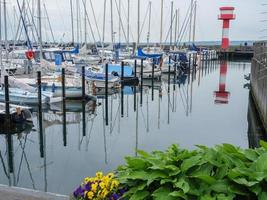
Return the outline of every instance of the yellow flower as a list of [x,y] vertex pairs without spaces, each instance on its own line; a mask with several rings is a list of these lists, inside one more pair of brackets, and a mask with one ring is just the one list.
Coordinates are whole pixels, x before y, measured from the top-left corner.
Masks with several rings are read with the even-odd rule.
[[92,192],[88,192],[87,195],[88,200],[89,199],[93,199],[94,195],[94,193]]
[[97,178],[100,179],[103,177],[103,173],[101,172],[97,172],[96,175]]
[[90,178],[88,177],[87,176],[84,180],[84,182],[86,185],[89,181],[90,183]]
[[106,186],[107,185],[103,182],[102,181],[99,185],[101,189],[104,189]]
[[95,183],[91,185],[91,188],[92,192],[96,193],[98,185],[99,184]]
[[113,190],[113,189],[118,187],[119,186],[119,182],[117,180],[113,180],[111,184],[111,190]]
[[112,179],[113,177],[114,179],[114,173],[109,173],[107,176]]

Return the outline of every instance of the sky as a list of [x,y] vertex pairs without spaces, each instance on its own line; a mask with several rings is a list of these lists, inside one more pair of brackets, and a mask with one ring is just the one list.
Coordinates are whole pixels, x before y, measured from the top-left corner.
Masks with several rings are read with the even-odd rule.
[[[230,40],[234,41],[245,40],[256,40],[263,39],[267,32],[261,31],[267,27],[267,22],[259,22],[267,18],[267,14],[262,14],[262,12],[267,11],[267,6],[262,5],[265,0],[197,0],[196,31],[196,41],[217,41],[221,40],[222,32],[222,21],[217,19],[220,12],[219,9],[222,6],[231,6],[235,7],[236,20],[231,21],[230,30]],[[79,11],[81,20],[79,24],[82,28],[79,32],[79,40],[84,42],[85,38],[84,23],[84,7],[83,1],[86,1],[86,8],[92,28],[90,32],[88,20],[87,23],[87,42],[100,41],[100,36],[102,39],[103,30],[104,0],[91,0],[93,5],[97,24],[95,23],[90,4],[90,0],[77,0],[72,0],[74,5],[74,23],[75,39],[77,42],[77,1],[80,5]],[[42,4],[45,4],[51,25],[55,40],[60,41],[71,41],[71,23],[70,0],[41,0]],[[160,38],[160,0],[152,0],[151,25],[150,42],[159,42]],[[118,12],[116,6],[121,1],[121,16],[124,31],[127,32],[127,0],[111,0],[113,1],[114,33],[115,41],[119,41],[119,21]],[[19,16],[18,7],[16,0],[6,0],[8,9],[8,35],[9,39],[13,39],[18,25],[15,15]],[[137,4],[138,0],[130,0],[130,41],[137,41]],[[171,19],[171,0],[164,0],[163,17],[163,41],[170,41],[167,37],[167,33],[170,27]],[[148,8],[149,0],[140,0],[141,4],[140,17],[141,26],[144,22],[143,30],[140,36],[141,42],[145,42],[147,38],[148,26],[148,18],[146,14]],[[190,0],[173,0],[174,4],[174,9],[179,9],[180,13],[180,25],[183,22],[188,8],[190,4]],[[47,16],[42,5],[42,28],[43,40],[47,41],[52,39]],[[107,42],[111,41],[111,33],[110,0],[107,0],[107,6],[104,35]],[[36,6],[36,0],[27,0],[32,5]],[[125,36],[121,30],[121,42],[125,41]],[[36,9],[33,16],[36,20]],[[183,39],[188,41],[188,35]],[[97,27],[100,30],[98,35]],[[3,23],[2,28],[3,31]]]

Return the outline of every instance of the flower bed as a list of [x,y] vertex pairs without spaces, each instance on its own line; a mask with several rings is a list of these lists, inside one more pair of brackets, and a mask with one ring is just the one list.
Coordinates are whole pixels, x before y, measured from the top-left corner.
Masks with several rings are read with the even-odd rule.
[[[139,157],[126,157],[126,165],[119,167],[116,173],[116,187],[107,186],[107,193],[98,183],[98,193],[94,192],[94,196],[99,193],[99,197],[90,199],[105,200],[112,199],[122,199],[139,200],[148,200],[152,199],[159,200],[178,200],[182,199],[189,200],[223,200],[250,199],[267,200],[267,142],[261,142],[262,147],[257,149],[250,149],[244,150],[228,144],[219,145],[213,148],[209,148],[204,146],[197,146],[199,149],[191,151],[182,149],[173,144],[166,152],[158,151],[153,152],[150,154],[139,150]],[[87,187],[86,191],[92,191],[92,182],[96,182],[101,183],[101,179],[98,178],[93,180],[88,180],[89,186],[86,185],[86,180],[81,187]],[[87,199],[92,195],[87,193],[80,196],[80,200]],[[126,192],[120,188],[128,188]],[[118,194],[115,198],[114,194]]]

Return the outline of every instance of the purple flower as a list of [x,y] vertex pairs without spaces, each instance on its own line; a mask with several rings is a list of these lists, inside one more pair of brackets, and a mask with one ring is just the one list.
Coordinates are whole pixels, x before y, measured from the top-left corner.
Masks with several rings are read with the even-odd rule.
[[84,193],[85,191],[82,186],[79,186],[74,192],[73,194],[75,198],[82,197],[84,196]]
[[113,200],[117,200],[121,197],[117,194],[115,193],[108,199]]
[[90,191],[91,189],[91,182],[88,182],[84,187],[85,191]]

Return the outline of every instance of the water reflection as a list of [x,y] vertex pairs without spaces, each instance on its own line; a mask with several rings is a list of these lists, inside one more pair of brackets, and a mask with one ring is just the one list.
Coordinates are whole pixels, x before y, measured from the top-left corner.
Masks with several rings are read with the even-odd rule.
[[228,65],[226,61],[221,61],[220,68],[219,88],[219,90],[214,92],[215,96],[215,104],[228,104],[229,100],[230,92],[226,91],[226,83],[227,71]]
[[[96,171],[101,170],[105,172],[116,169],[118,165],[124,163],[123,158],[128,155],[136,156],[138,148],[148,151],[165,149],[173,143],[178,143],[187,148],[194,148],[194,144],[202,144],[210,146],[221,143],[232,143],[245,148],[248,144],[247,134],[246,113],[248,102],[248,90],[243,89],[244,77],[250,70],[250,63],[228,63],[229,67],[226,71],[227,65],[214,61],[205,62],[186,71],[177,71],[176,75],[163,75],[161,81],[143,80],[141,86],[130,87],[124,86],[120,92],[110,91],[106,97],[104,91],[99,91],[97,102],[74,101],[70,102],[66,101],[65,110],[63,105],[57,103],[34,114],[34,127],[14,131],[14,135],[10,135],[8,141],[8,135],[0,135],[0,150],[1,154],[0,183],[7,184],[65,194],[69,194],[81,180],[84,176],[93,175]],[[219,72],[224,76],[227,72],[227,86],[233,95],[230,103],[223,107],[216,106],[210,94],[215,90]],[[13,175],[10,176],[11,160],[13,161]],[[226,92],[226,87],[220,86],[219,92]],[[40,127],[40,115],[42,120]],[[218,127],[226,127],[219,130]],[[38,132],[32,130],[37,128]],[[233,110],[238,111],[233,114]]]

